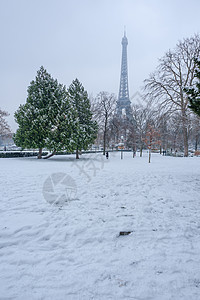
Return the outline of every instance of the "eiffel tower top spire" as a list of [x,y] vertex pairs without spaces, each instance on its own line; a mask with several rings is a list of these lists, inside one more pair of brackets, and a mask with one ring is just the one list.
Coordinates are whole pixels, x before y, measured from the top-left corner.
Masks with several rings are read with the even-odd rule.
[[129,118],[131,115],[131,103],[129,97],[128,78],[128,74],[127,55],[127,50],[128,40],[126,36],[126,31],[124,27],[124,36],[123,36],[121,44],[122,44],[122,52],[121,71],[120,81],[119,94],[117,104],[117,115],[120,116],[122,115],[122,111],[124,110],[127,117]]

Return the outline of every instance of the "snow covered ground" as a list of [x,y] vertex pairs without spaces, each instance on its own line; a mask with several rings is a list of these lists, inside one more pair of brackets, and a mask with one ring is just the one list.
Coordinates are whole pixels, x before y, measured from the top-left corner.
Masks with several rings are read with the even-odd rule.
[[[151,165],[146,154],[141,158],[137,156],[133,159],[131,153],[125,153],[122,161],[119,153],[113,153],[107,161],[101,154],[85,155],[77,162],[73,156],[57,156],[47,160],[39,160],[31,158],[0,159],[0,227],[1,231],[0,248],[0,299],[25,300],[29,299],[88,300],[126,299],[181,300],[200,300],[200,157],[183,158],[165,157],[153,154]],[[119,236],[119,231],[133,231],[129,236]],[[55,199],[57,204],[52,204]]]

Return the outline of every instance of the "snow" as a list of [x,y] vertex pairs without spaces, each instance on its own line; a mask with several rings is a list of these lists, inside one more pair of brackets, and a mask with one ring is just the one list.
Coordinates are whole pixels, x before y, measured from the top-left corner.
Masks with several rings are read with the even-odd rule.
[[[200,298],[200,159],[196,157],[185,158],[165,157],[153,153],[151,165],[148,161],[148,156],[132,158],[132,153],[124,153],[124,159],[120,160],[120,153],[112,153],[107,161],[101,154],[84,154],[78,162],[74,156],[57,156],[47,160],[39,160],[31,158],[0,159],[1,170],[0,174],[1,192],[0,210],[1,214],[0,219],[1,236],[0,245],[0,300],[7,299],[23,300],[27,299],[90,300],[111,299],[180,300],[196,300]],[[58,199],[62,199],[61,204],[52,205],[50,194]],[[131,231],[131,235],[119,236],[119,231]],[[74,193],[69,194],[69,188],[65,182],[69,180]],[[52,191],[52,186],[55,187],[55,196]]]

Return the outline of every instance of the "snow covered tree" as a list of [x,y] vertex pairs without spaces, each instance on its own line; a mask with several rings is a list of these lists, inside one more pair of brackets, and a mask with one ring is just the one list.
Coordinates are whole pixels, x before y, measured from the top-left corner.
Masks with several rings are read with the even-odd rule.
[[188,97],[190,103],[189,108],[191,108],[195,114],[197,114],[200,118],[200,60],[195,59],[195,67],[196,65],[195,72],[195,77],[197,78],[196,87],[197,88],[191,88],[185,89],[186,93],[187,93]]
[[0,109],[0,135],[6,135],[11,133],[10,127],[9,126],[6,120],[5,121],[5,117],[9,116],[9,114],[7,112]]
[[19,126],[15,135],[14,140],[17,146],[24,148],[39,148],[38,158],[41,158],[42,154],[42,148],[46,148],[49,150],[53,150],[53,154],[60,150],[65,149],[69,151],[74,150],[75,142],[76,138],[75,134],[76,124],[76,117],[74,108],[69,101],[65,87],[57,82],[58,81],[52,78],[42,66],[37,73],[36,80],[31,82],[28,88],[28,95],[26,103],[24,105],[20,105],[19,109],[15,113],[15,119]]
[[77,120],[77,125],[75,133],[76,135],[76,159],[79,159],[79,151],[83,150],[87,150],[89,146],[93,143],[96,138],[97,134],[98,127],[96,121],[92,120],[92,115],[90,101],[88,97],[87,91],[84,90],[84,88],[78,79],[75,79],[71,84],[68,89],[67,91],[70,101],[73,105],[75,107]]

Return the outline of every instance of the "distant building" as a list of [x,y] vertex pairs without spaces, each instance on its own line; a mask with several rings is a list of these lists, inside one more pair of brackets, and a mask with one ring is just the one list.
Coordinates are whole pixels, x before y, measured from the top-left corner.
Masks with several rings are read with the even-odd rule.
[[127,51],[128,40],[126,36],[126,35],[125,31],[123,36],[121,44],[122,44],[122,52],[121,69],[120,80],[119,93],[116,108],[115,119],[118,127],[118,131],[117,138],[115,136],[115,143],[119,144],[118,145],[118,148],[121,149],[131,148],[135,147],[135,120],[134,120],[132,111],[130,97],[129,97],[128,74]]
[[131,107],[131,102],[129,96],[128,77],[128,73],[127,54],[127,50],[128,40],[126,36],[126,34],[124,31],[124,35],[122,39],[122,53],[121,68],[120,83],[118,99],[117,103],[116,112],[117,117],[125,119],[131,120],[133,119]]

